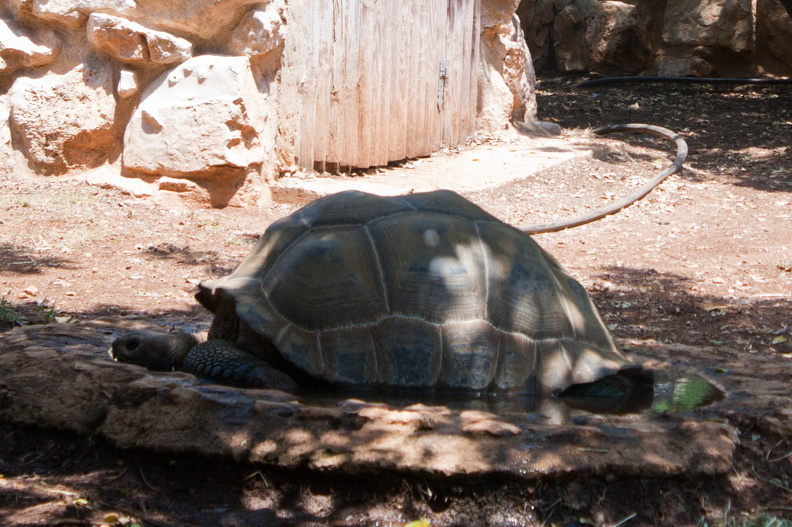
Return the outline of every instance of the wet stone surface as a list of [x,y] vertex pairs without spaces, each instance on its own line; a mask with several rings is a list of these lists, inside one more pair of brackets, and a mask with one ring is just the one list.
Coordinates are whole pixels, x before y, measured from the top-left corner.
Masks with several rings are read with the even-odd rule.
[[[789,423],[789,393],[758,377],[762,365],[726,360],[716,371],[702,366],[700,374],[728,395],[722,401],[688,412],[674,412],[666,405],[641,414],[593,415],[556,400],[512,402],[480,400],[462,404],[458,401],[364,401],[344,395],[336,400],[261,390],[244,390],[205,383],[186,373],[156,373],[137,366],[114,362],[106,353],[111,341],[121,333],[152,324],[127,320],[99,320],[88,323],[21,327],[0,336],[0,421],[102,436],[117,446],[176,454],[190,454],[271,466],[354,473],[394,472],[408,474],[463,477],[499,475],[519,479],[607,473],[653,477],[722,474],[731,470],[737,431],[722,417],[757,413],[756,402],[763,401],[767,423]],[[690,368],[696,368],[697,348],[686,346],[674,348],[644,342],[628,344],[637,359],[662,372],[683,359]],[[665,382],[666,391],[692,391],[678,380]]]

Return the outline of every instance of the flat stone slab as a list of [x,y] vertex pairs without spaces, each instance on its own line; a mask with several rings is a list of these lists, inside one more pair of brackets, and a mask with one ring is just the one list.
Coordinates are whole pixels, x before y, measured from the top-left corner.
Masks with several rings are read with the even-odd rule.
[[359,473],[396,472],[413,475],[474,478],[496,475],[522,479],[594,474],[635,475],[650,477],[723,474],[732,469],[736,430],[722,419],[696,419],[674,414],[623,416],[566,415],[556,420],[557,400],[523,415],[502,417],[483,408],[425,404],[391,405],[341,397],[320,402],[277,391],[239,389],[209,384],[182,372],[159,373],[111,360],[107,351],[114,337],[133,328],[152,327],[150,323],[126,320],[99,320],[87,323],[21,327],[0,336],[0,419],[9,422],[80,433],[95,433],[122,448],[140,448],[166,453],[191,454],[280,467]]
[[[510,143],[485,144],[463,149],[452,156],[440,154],[407,162],[408,171],[393,171],[386,168],[379,169],[376,174],[359,177],[344,175],[305,175],[285,177],[271,183],[273,200],[284,203],[303,203],[330,194],[346,190],[357,190],[386,196],[445,189],[461,192],[474,191],[498,188],[512,182],[527,178],[553,167],[580,159],[602,157],[614,140],[593,136],[589,139],[562,137],[521,137]],[[439,177],[432,165],[440,156],[444,166],[449,168]]]

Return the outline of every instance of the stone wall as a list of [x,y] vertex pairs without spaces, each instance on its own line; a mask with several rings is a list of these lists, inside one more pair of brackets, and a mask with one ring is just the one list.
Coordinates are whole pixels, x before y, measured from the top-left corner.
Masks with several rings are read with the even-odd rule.
[[557,70],[563,72],[588,72],[610,75],[711,76],[718,77],[768,75],[792,76],[792,21],[779,0],[626,0],[523,0],[518,11],[537,70]]
[[[297,78],[289,69],[306,62],[295,28],[313,22],[303,16],[322,0],[0,0],[0,171],[37,176],[84,174],[89,181],[121,187],[137,195],[216,206],[261,204],[269,200],[268,182],[298,166],[313,166],[313,160],[297,160],[298,136],[312,131],[291,126],[289,117],[301,103],[300,82],[282,84],[282,78]],[[479,130],[494,134],[514,126],[531,129],[536,110],[530,56],[514,14],[519,0],[474,0],[476,16],[470,18],[471,29],[481,33],[476,86],[470,109],[478,117],[470,122]],[[357,0],[359,8],[376,14],[379,0]],[[395,57],[399,48],[381,51]],[[435,85],[431,97],[438,98]],[[363,116],[384,119],[389,116]]]

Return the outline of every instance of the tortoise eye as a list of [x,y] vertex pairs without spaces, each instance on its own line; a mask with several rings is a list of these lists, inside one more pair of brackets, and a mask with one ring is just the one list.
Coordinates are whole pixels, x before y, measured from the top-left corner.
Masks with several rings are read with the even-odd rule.
[[126,341],[126,348],[131,351],[132,351],[138,348],[140,344],[140,339],[136,337],[133,337]]

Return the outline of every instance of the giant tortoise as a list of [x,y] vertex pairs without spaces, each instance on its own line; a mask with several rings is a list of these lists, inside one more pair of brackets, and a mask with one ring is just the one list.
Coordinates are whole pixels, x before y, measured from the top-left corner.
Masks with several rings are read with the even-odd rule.
[[227,277],[203,282],[196,298],[215,315],[207,342],[194,347],[196,339],[188,334],[130,333],[116,340],[111,353],[119,360],[164,370],[179,369],[216,381],[245,386],[289,388],[295,384],[370,390],[539,394],[561,393],[572,385],[588,385],[619,372],[640,370],[621,353],[584,288],[527,234],[499,220],[452,191],[435,191],[388,198],[349,190],[325,197],[272,224],[237,269]]

